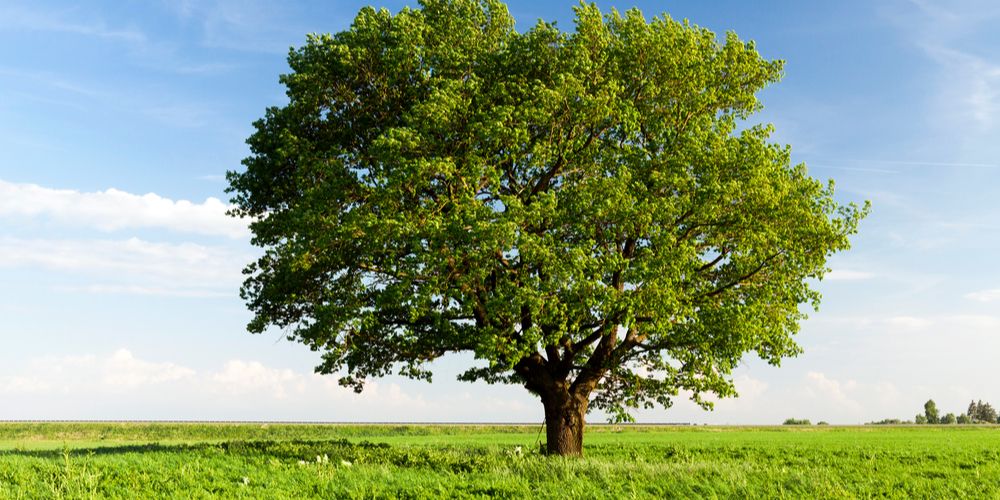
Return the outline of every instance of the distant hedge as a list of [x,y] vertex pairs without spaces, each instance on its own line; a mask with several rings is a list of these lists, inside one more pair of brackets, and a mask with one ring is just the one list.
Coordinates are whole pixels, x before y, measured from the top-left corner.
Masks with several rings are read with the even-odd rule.
[[787,418],[783,423],[783,425],[812,425],[810,419],[805,419]]

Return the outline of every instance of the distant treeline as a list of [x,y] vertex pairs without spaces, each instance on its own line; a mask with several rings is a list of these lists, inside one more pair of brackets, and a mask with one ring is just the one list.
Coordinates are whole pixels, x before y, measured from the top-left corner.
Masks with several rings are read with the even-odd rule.
[[[803,419],[789,418],[784,421],[782,425],[813,425],[809,419]],[[828,425],[827,421],[820,421],[815,425]]]
[[958,414],[948,413],[942,416],[940,415],[935,402],[931,399],[924,404],[924,413],[918,413],[913,420],[887,419],[867,423],[871,425],[914,424],[959,424],[1000,423],[997,412],[990,403],[980,400],[971,402],[965,413]]
[[[913,420],[905,420],[894,418],[868,422],[864,425],[887,425],[922,424],[1000,424],[1000,418],[996,409],[989,403],[978,400],[971,401],[965,413],[958,414],[950,413],[941,416],[935,402],[931,399],[924,404],[924,412],[917,414]],[[782,425],[813,425],[809,419],[787,418]],[[821,421],[816,425],[827,425],[826,421]]]

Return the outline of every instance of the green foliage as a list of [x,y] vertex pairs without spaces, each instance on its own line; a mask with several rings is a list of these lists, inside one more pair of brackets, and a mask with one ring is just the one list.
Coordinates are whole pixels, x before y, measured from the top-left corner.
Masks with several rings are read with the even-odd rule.
[[864,425],[898,425],[906,423],[899,419],[882,419],[884,420],[869,422]]
[[973,422],[972,418],[968,415],[963,413],[963,414],[958,415],[956,421],[959,424],[969,424],[973,423]]
[[915,417],[915,423],[918,424],[928,424],[929,422],[927,418],[924,414],[917,414]]
[[967,415],[973,423],[996,423],[998,419],[997,411],[988,403],[985,403],[981,400],[971,402],[967,411]]
[[268,109],[248,141],[252,152],[243,171],[228,173],[235,216],[250,218],[254,242],[264,254],[247,268],[242,294],[254,314],[248,329],[258,333],[273,325],[323,355],[319,372],[338,375],[342,384],[361,390],[366,379],[393,373],[430,380],[427,363],[449,352],[471,352],[479,361],[461,379],[522,383],[536,393],[573,390],[572,402],[595,394],[591,405],[627,421],[629,408],[669,404],[682,389],[707,408],[703,394],[736,395],[730,372],[748,351],[774,364],[801,351],[792,338],[804,316],[800,304],[817,307],[820,297],[809,281],[824,276],[828,256],[844,249],[867,209],[836,204],[832,186],[810,178],[804,165],[791,165],[789,147],[770,142],[771,126],[740,124],[761,107],[755,94],[781,76],[782,62],[763,60],[752,44],[729,32],[721,42],[712,32],[665,16],[648,20],[638,11],[601,13],[595,5],[579,4],[573,33],[542,21],[520,34],[504,5],[494,0],[423,0],[415,11],[361,10],[347,32],[312,36],[289,56],[290,73],[281,77],[290,103]]
[[783,423],[783,425],[811,425],[810,419],[805,419],[787,418]]
[[940,420],[938,410],[934,401],[931,399],[926,402],[924,406],[924,414],[926,423],[933,424],[938,424]]
[[957,419],[954,413],[947,413],[940,421],[941,424],[954,424],[958,423]]
[[[993,498],[1000,494],[1000,433],[984,427],[805,428],[589,426],[587,459],[562,460],[531,453],[515,454],[517,444],[528,450],[538,431],[529,427],[361,426],[219,425],[121,426],[65,424],[24,427],[0,424],[0,498],[665,498]],[[103,434],[106,442],[97,444],[66,437],[76,435],[88,439]],[[260,437],[265,433],[297,437],[289,440]],[[178,442],[155,443],[161,436],[170,436]],[[214,431],[227,438],[221,441],[209,438]],[[130,443],[118,442],[119,436],[137,439]]]

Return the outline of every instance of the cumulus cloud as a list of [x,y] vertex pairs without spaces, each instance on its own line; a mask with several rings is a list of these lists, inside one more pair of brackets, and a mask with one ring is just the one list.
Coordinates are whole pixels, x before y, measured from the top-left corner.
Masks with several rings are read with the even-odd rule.
[[845,410],[853,413],[857,413],[861,411],[863,407],[859,402],[855,400],[847,393],[856,389],[858,385],[855,381],[851,380],[843,382],[833,379],[820,372],[811,371],[806,374],[806,380],[805,389],[806,393],[818,403],[833,403],[838,409]]
[[421,383],[384,379],[369,381],[361,395],[340,386],[335,377],[316,374],[305,367],[293,368],[271,366],[256,360],[230,359],[219,365],[197,368],[161,359],[146,359],[123,347],[109,354],[96,354],[39,357],[15,366],[6,365],[0,373],[0,394],[6,403],[0,410],[0,418],[29,419],[191,419],[356,421],[528,421],[541,412],[541,406],[522,390],[507,391],[502,388],[484,388],[476,392],[442,391],[430,398],[425,391],[430,387]]
[[262,392],[268,394],[277,399],[282,399],[286,398],[290,390],[300,393],[305,390],[305,377],[289,369],[278,369],[268,367],[259,362],[253,361],[231,360],[226,363],[221,371],[211,375],[209,379],[228,394],[243,395]]
[[741,374],[741,375],[734,377],[734,384],[740,396],[739,397],[745,399],[755,399],[762,395],[768,389],[768,384],[761,380],[752,377],[746,374]]
[[31,361],[22,374],[0,376],[0,394],[22,393],[39,394],[59,393],[66,394],[81,391],[94,391],[114,393],[189,379],[196,375],[193,369],[169,362],[155,362],[138,359],[128,349],[119,349],[109,355],[100,357],[94,355],[42,357]]
[[53,189],[33,184],[13,183],[0,180],[0,218],[47,218],[57,222],[78,227],[91,227],[108,232],[125,229],[150,228],[161,228],[173,231],[234,238],[244,238],[249,234],[246,222],[226,215],[230,206],[215,198],[208,198],[199,204],[186,200],[174,200],[151,193],[139,195],[111,188],[103,191],[87,192],[64,189]]
[[193,369],[169,362],[153,362],[137,359],[128,349],[119,349],[100,363],[101,379],[104,385],[111,388],[124,388],[128,389],[180,380],[192,377],[196,374]]

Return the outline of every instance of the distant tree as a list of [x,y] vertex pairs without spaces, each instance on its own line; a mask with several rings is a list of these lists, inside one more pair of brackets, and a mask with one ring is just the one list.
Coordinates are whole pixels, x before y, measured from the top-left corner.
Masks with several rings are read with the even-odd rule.
[[923,414],[917,414],[915,417],[915,423],[918,424],[926,424],[929,422],[928,421],[927,417]]
[[806,306],[818,307],[820,296],[813,284],[827,272],[829,256],[846,248],[866,208],[838,204],[831,185],[812,178],[803,164],[792,164],[790,148],[771,141],[771,126],[743,125],[761,106],[756,94],[782,76],[782,61],[765,60],[751,43],[663,16],[649,21],[636,10],[603,14],[594,3],[576,6],[575,32],[564,32],[546,21],[518,31],[506,7],[499,0],[422,0],[397,14],[365,7],[343,33],[310,36],[304,46],[290,52],[286,105],[267,109],[248,141],[250,152],[242,171],[228,174],[235,216],[247,218],[261,256],[246,268],[241,295],[254,315],[247,328],[257,334],[272,328],[320,353],[319,371],[360,392],[367,381],[393,373],[429,381],[432,361],[459,351],[476,360],[460,380],[519,384],[541,399],[549,454],[581,455],[585,413],[599,408],[617,420],[629,420],[631,408],[669,406],[680,392],[711,409],[710,396],[736,396],[731,372],[750,351],[773,364],[802,351],[793,339]]
[[940,423],[945,424],[955,424],[958,422],[954,413],[948,413],[941,419]]
[[931,424],[935,424],[939,423],[939,415],[938,410],[934,401],[931,399],[925,403],[924,408],[924,413],[927,423]]
[[806,426],[811,425],[811,421],[809,419],[805,419],[787,418],[783,423],[783,425],[804,425]]
[[961,414],[957,416],[956,422],[959,424],[970,424],[973,422],[972,421],[971,417],[967,414]]
[[820,421],[815,425],[821,426],[825,426],[829,425],[829,423],[825,421]]
[[874,421],[866,423],[865,425],[896,425],[905,423],[899,419],[884,419],[879,421]]
[[967,414],[973,423],[996,423],[998,419],[998,413],[989,403],[979,400],[971,402]]

